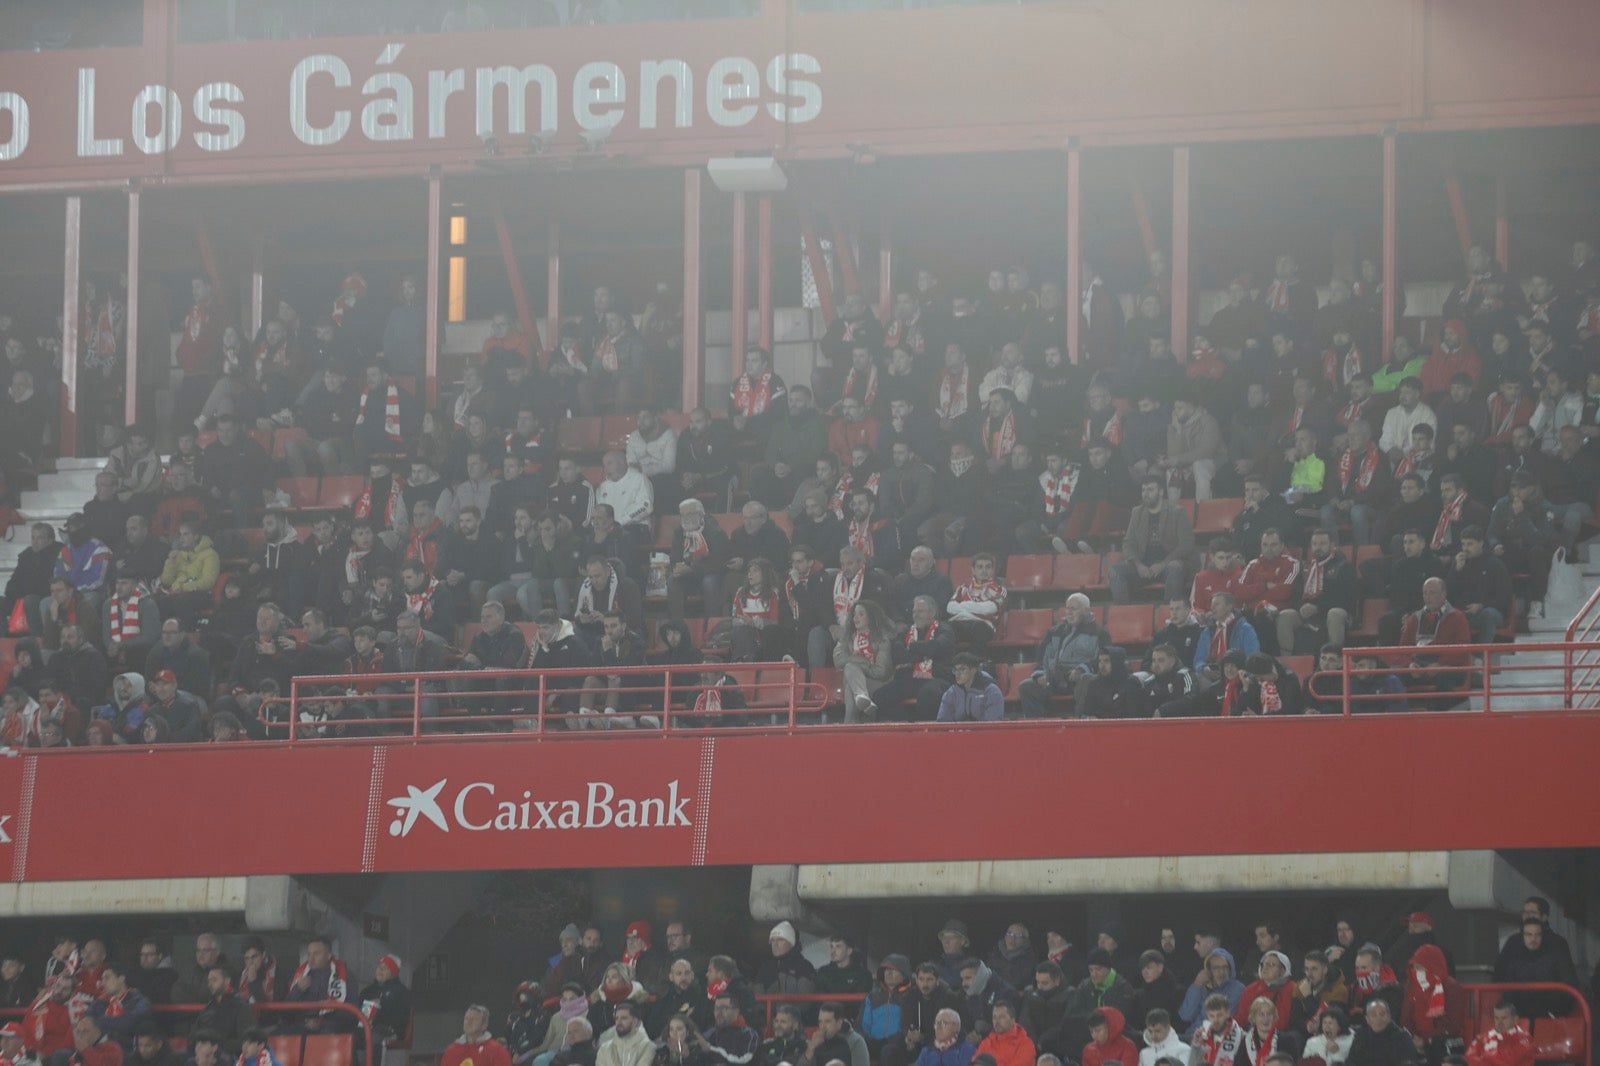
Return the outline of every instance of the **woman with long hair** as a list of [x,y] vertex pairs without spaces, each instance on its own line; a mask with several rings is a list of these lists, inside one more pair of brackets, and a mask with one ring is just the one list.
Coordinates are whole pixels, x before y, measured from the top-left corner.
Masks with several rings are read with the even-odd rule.
[[891,652],[893,630],[882,607],[873,601],[862,599],[853,606],[834,652],[834,662],[842,671],[846,723],[852,723],[877,717],[877,708],[869,695],[893,677],[894,671]]
[[732,623],[731,647],[733,662],[777,661],[788,651],[785,630],[781,625],[780,598],[780,583],[776,569],[768,560],[759,558],[750,561],[745,568],[745,582],[734,595],[731,611]]

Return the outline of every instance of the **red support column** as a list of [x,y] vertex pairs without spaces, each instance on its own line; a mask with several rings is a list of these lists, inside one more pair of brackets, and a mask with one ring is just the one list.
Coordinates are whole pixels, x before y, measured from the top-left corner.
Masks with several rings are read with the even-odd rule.
[[838,214],[830,210],[829,214],[837,263],[841,273],[841,281],[847,295],[861,295],[856,260],[856,243],[847,231]]
[[125,425],[132,425],[137,421],[139,310],[140,290],[141,192],[133,187],[128,194],[127,281],[125,327]]
[[1509,216],[1507,179],[1503,176],[1498,176],[1495,182],[1495,204],[1496,218],[1495,241],[1495,257],[1502,271],[1509,271]]
[[702,174],[699,168],[691,167],[684,170],[684,276],[683,283],[684,305],[682,348],[683,362],[682,410],[691,410],[702,403],[704,366],[702,347],[702,269],[701,246]]
[[1385,362],[1389,358],[1395,333],[1398,294],[1396,241],[1397,219],[1397,135],[1392,130],[1385,133],[1383,139],[1382,240],[1382,351]]
[[893,248],[891,227],[886,213],[880,219],[879,264],[879,303],[878,314],[880,322],[889,323],[893,312]]
[[64,457],[76,456],[77,449],[76,415],[77,411],[76,381],[80,340],[80,311],[82,198],[76,195],[65,198],[65,233],[62,346],[61,351],[61,414],[59,436],[59,454]]
[[770,353],[774,344],[773,265],[773,206],[771,194],[761,194],[758,200],[758,274],[759,344]]
[[1173,353],[1180,359],[1188,353],[1190,300],[1190,149],[1185,145],[1173,149],[1173,225],[1171,262],[1172,278],[1171,339]]
[[1156,240],[1147,201],[1141,188],[1135,181],[1131,193],[1136,219],[1147,256],[1159,250],[1159,246]]
[[561,226],[559,218],[553,218],[548,222],[547,239],[547,302],[546,331],[549,335],[546,351],[554,352],[559,350],[561,333],[560,286],[561,257],[560,250]]
[[747,268],[747,215],[745,193],[735,192],[733,198],[731,282],[731,374],[736,378],[743,373],[744,358],[748,340],[746,276]]
[[427,262],[425,320],[425,378],[424,395],[427,409],[431,409],[437,404],[440,333],[441,262],[442,252],[441,242],[442,180],[437,173],[428,177]]
[[1068,307],[1067,322],[1067,360],[1076,365],[1082,358],[1081,340],[1082,314],[1081,310],[1083,281],[1082,277],[1081,218],[1081,149],[1074,144],[1067,150],[1067,264],[1064,296]]
[[1473,244],[1468,217],[1460,184],[1453,172],[1445,178],[1446,190],[1463,258],[1467,255]]
[[253,242],[252,253],[252,266],[250,300],[250,338],[255,337],[261,330],[264,320],[264,264],[265,254],[264,239],[259,237]]
[[516,255],[502,203],[497,196],[493,205],[496,233],[520,325],[524,334],[535,346],[541,343]]

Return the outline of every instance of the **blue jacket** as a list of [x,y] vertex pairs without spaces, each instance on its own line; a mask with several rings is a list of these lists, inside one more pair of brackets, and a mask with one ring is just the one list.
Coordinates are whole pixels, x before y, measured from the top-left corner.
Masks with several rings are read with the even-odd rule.
[[1192,1035],[1205,1020],[1204,1002],[1212,993],[1219,992],[1227,996],[1230,1014],[1237,1013],[1238,1005],[1244,990],[1243,984],[1237,979],[1236,966],[1233,956],[1226,949],[1216,948],[1207,956],[1206,963],[1213,956],[1222,957],[1228,965],[1229,979],[1222,987],[1214,988],[1203,985],[1191,985],[1187,990],[1179,1010],[1179,1017],[1183,1024],[1185,1033]]
[[125,1053],[131,1051],[133,1044],[133,1030],[138,1023],[151,1015],[153,1009],[150,1001],[144,994],[130,986],[122,997],[121,1014],[114,1015],[108,1014],[109,1002],[102,998],[96,999],[88,1008],[88,1015],[95,1019],[104,1034],[119,1044]]
[[[1247,655],[1256,653],[1261,650],[1259,639],[1252,625],[1240,615],[1235,613],[1226,645],[1226,651],[1240,651]],[[1214,622],[1204,628],[1199,637],[1193,666],[1196,671],[1200,670],[1208,663],[1210,649],[1216,626]]]
[[104,586],[107,568],[112,556],[110,549],[96,538],[89,537],[80,545],[62,544],[52,576],[64,578],[72,587],[81,591],[91,591]]
[[997,721],[1002,719],[1004,707],[1004,697],[991,675],[980,672],[974,680],[974,687],[969,690],[954,682],[947,688],[941,699],[937,720],[941,722],[984,721]]
[[969,1066],[977,1047],[964,1038],[957,1039],[955,1045],[947,1051],[941,1052],[934,1047],[930,1038],[925,1033],[925,1042],[916,1060],[916,1066]]

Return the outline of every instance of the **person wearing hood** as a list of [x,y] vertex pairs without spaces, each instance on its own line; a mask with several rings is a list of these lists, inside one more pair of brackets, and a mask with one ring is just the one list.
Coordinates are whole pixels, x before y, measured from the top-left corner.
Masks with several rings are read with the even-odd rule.
[[[1277,1009],[1269,997],[1261,996],[1250,1001],[1243,1036],[1234,1055],[1233,1066],[1263,1066],[1272,1055],[1286,1054],[1297,1060],[1301,1043],[1297,1036],[1283,1027]],[[1218,1066],[1228,1066],[1225,1062]]]
[[1073,991],[1067,984],[1060,964],[1043,958],[1035,966],[1032,985],[1023,994],[1018,1022],[1032,1037],[1039,1052],[1054,1054],[1065,1062],[1071,1059],[1070,1041],[1066,1037],[1067,1017],[1075,1002]]
[[1124,1033],[1125,1019],[1120,1009],[1104,1006],[1090,1013],[1088,1020],[1090,1041],[1083,1049],[1081,1059],[1082,1066],[1106,1066],[1119,1062],[1128,1066],[1139,1061],[1139,1050]]
[[797,935],[791,922],[781,920],[772,930],[769,936],[770,957],[764,961],[757,973],[754,983],[758,991],[768,994],[803,995],[814,993],[816,968],[797,949]]
[[986,1055],[991,1057],[997,1066],[1034,1066],[1038,1053],[1034,1042],[1023,1027],[1017,1024],[1015,1002],[1010,999],[999,999],[991,1007],[992,1028],[988,1036],[976,1047],[975,1056]]
[[1292,973],[1289,957],[1280,950],[1268,950],[1264,954],[1258,967],[1256,980],[1243,990],[1235,1016],[1239,1024],[1247,1026],[1253,1016],[1256,1002],[1263,998],[1271,1002],[1275,1010],[1275,1023],[1278,1031],[1289,1030],[1296,987],[1291,979]]
[[1105,949],[1097,947],[1088,954],[1087,961],[1088,976],[1077,986],[1076,991],[1084,1005],[1098,1009],[1113,1007],[1122,1013],[1130,1009],[1133,999],[1133,990],[1129,982],[1114,969],[1111,953]]
[[[1169,1026],[1175,1024],[1183,998],[1183,990],[1169,970],[1166,956],[1161,950],[1149,949],[1139,956],[1138,967],[1141,983],[1134,996],[1129,1016],[1135,1019],[1147,1018],[1153,1010],[1162,1010],[1167,1014]],[[1186,1062],[1186,1058],[1178,1060]]]
[[1184,1044],[1173,1029],[1171,1013],[1161,1008],[1154,1008],[1146,1015],[1143,1036],[1144,1047],[1139,1051],[1139,1066],[1155,1066],[1159,1059],[1166,1058],[1177,1063],[1189,1063],[1191,1051],[1189,1045]]
[[1452,1034],[1455,1029],[1447,1012],[1447,1001],[1460,994],[1455,981],[1450,975],[1443,951],[1437,944],[1424,944],[1412,954],[1406,968],[1401,1014],[1401,1025],[1412,1033],[1418,1044],[1419,1053],[1427,1051],[1429,1043]]
[[48,680],[43,651],[38,639],[34,637],[23,637],[18,640],[13,651],[13,665],[6,681],[7,687],[18,688],[31,696],[37,696],[40,687]]
[[1244,987],[1235,977],[1234,957],[1225,949],[1219,947],[1211,950],[1206,956],[1203,971],[1187,991],[1179,1011],[1179,1019],[1185,1024],[1185,1036],[1193,1035],[1205,1020],[1207,997],[1213,993],[1221,993],[1227,997],[1230,1015],[1237,1012]]
[[[902,1014],[903,998],[909,989],[911,965],[904,954],[892,953],[884,957],[878,968],[876,979],[862,1004],[859,1027],[868,1044],[874,1061],[879,1061],[882,1049],[887,1045],[892,1045],[895,1037],[903,1033],[905,1029]],[[818,970],[819,989],[822,983],[823,970]]]
[[994,678],[982,669],[982,659],[971,652],[960,652],[953,658],[952,665],[953,681],[941,696],[937,718],[938,722],[1000,721],[1004,713],[1004,697]]
[[[613,1027],[615,1012],[620,1005],[626,1003],[634,1004],[633,1010],[641,1013],[649,995],[642,985],[634,979],[632,968],[621,962],[614,962],[606,966],[601,983],[588,995],[590,1005],[587,1017],[597,1036],[597,1043],[603,1048],[607,1040],[606,1034]],[[643,1014],[635,1013],[635,1018],[641,1018]]]
[[[585,639],[577,633],[573,623],[563,619],[554,608],[545,608],[537,615],[535,633],[529,643],[528,670],[567,669],[594,666],[595,654]],[[551,715],[563,709],[569,713],[576,709],[577,690],[582,688],[583,677],[575,675],[559,675],[548,680],[545,713]],[[568,723],[576,728],[577,722]]]
[[[943,982],[934,963],[925,961],[916,967],[912,981],[899,996],[901,1031],[886,1047],[882,1061],[888,1066],[908,1066],[913,1062],[921,1062],[922,1055],[930,1048],[936,1048],[935,1062],[924,1066],[962,1066],[974,1046],[962,1038],[967,1029],[962,1014],[965,1004],[964,998]],[[947,1035],[968,1049],[960,1064],[952,1046],[937,1049],[940,1038],[939,1016],[947,1012],[955,1016]]]
[[654,999],[649,1029],[658,1035],[664,1034],[669,1020],[673,1017],[681,1015],[690,1019],[699,1032],[709,1027],[713,1020],[712,1006],[691,962],[683,957],[672,961],[668,970],[666,986]]
[[1120,921],[1113,919],[1101,924],[1096,931],[1096,946],[1106,951],[1110,955],[1112,967],[1132,983],[1136,979],[1134,975],[1139,973],[1139,955],[1128,946],[1128,937]]
[[1397,964],[1408,964],[1418,950],[1424,946],[1436,946],[1443,955],[1448,972],[1453,975],[1454,969],[1449,953],[1437,940],[1434,933],[1432,915],[1419,910],[1406,916],[1406,931],[1391,945],[1384,950],[1385,958],[1393,960]]
[[992,1008],[997,1001],[1014,1001],[1017,993],[985,963],[975,958],[970,958],[961,963],[960,974],[961,986],[966,998],[965,1016],[970,1020],[972,1027],[968,1035],[968,1040],[976,1043],[990,1032],[992,1025]]
[[967,924],[959,919],[951,918],[945,922],[937,937],[941,947],[941,954],[935,961],[939,979],[952,990],[963,989],[961,971],[970,954],[970,942]]
[[1304,957],[1304,976],[1295,986],[1291,1026],[1298,1035],[1310,1036],[1320,1031],[1320,1017],[1329,1009],[1342,1009],[1348,1005],[1349,993],[1342,972],[1332,967],[1324,950],[1316,949],[1306,953]]
[[[962,1037],[963,1021],[958,1011],[947,1007],[939,1010],[934,1018],[931,1036],[924,1040],[915,1060],[916,1066],[968,1066],[974,1061],[975,1045]],[[986,1061],[985,1066],[994,1066]]]
[[[646,1032],[643,1022],[643,1007],[641,1003],[629,1000],[616,1004],[613,1014],[613,1026],[602,1036],[596,1058],[596,1066],[652,1066],[657,1048]],[[635,982],[636,987],[643,988]]]
[[113,680],[111,701],[94,709],[94,718],[109,721],[117,736],[124,742],[133,742],[146,716],[146,683],[143,675],[133,672],[118,674]]
[[1010,924],[986,961],[991,970],[1013,989],[1022,989],[1030,985],[1034,976],[1034,968],[1038,957],[1028,929],[1020,923]]
[[652,997],[661,993],[666,987],[669,961],[665,951],[652,946],[652,928],[648,922],[636,920],[627,927],[624,938],[624,951],[620,961],[630,967],[635,978]]
[[1085,685],[1083,702],[1074,712],[1083,718],[1110,719],[1140,716],[1143,709],[1143,689],[1139,682],[1132,678],[1128,668],[1126,651],[1119,646],[1111,645],[1098,650],[1095,672]]
[[848,1066],[870,1066],[871,1056],[867,1042],[845,1017],[845,1008],[837,1002],[828,1002],[819,1005],[817,1026],[807,1043],[807,1049],[803,1062],[808,1066],[825,1066],[836,1059]]
[[263,555],[249,565],[248,573],[260,597],[264,597],[279,605],[289,617],[298,617],[304,585],[304,573],[309,567],[309,550],[304,547],[298,532],[289,520],[287,512],[280,510],[268,510],[262,520],[264,539]]
[[1346,1059],[1354,1037],[1345,1012],[1336,1006],[1330,1006],[1323,1011],[1315,1021],[1316,1027],[1309,1036],[1303,1049],[1301,1062],[1316,1066],[1315,1060],[1321,1060],[1322,1066],[1340,1066]]
[[466,1008],[463,1021],[463,1032],[444,1051],[440,1058],[440,1066],[511,1066],[511,1057],[504,1044],[494,1039],[489,1031],[490,1014],[487,1007],[475,1004]]
[[1356,936],[1354,918],[1346,913],[1336,916],[1334,931],[1334,942],[1326,950],[1329,965],[1341,974],[1347,988],[1353,988],[1355,981],[1355,954],[1360,942]]
[[[865,958],[844,932],[835,932],[829,939],[829,962],[816,970],[814,982],[817,994],[835,995],[843,998],[866,994],[876,994],[880,989],[867,969]],[[892,991],[902,988],[910,978],[910,968],[908,963],[899,967],[899,979],[893,986]],[[888,956],[880,966],[877,977],[881,981],[891,960],[902,956]]]
[[1413,1038],[1405,1029],[1393,1021],[1392,1012],[1387,1001],[1381,998],[1375,998],[1366,1005],[1365,1025],[1356,1030],[1346,1057],[1346,1066],[1411,1066],[1419,1060]]

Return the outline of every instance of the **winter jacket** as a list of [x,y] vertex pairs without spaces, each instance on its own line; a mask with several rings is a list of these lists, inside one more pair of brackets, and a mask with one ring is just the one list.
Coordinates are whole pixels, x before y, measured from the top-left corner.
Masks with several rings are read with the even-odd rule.
[[1356,1030],[1346,1061],[1346,1066],[1409,1066],[1417,1060],[1417,1054],[1411,1034],[1397,1023],[1391,1023],[1380,1034],[1364,1026]]
[[653,1002],[650,1014],[650,1030],[658,1036],[665,1034],[668,1023],[673,1016],[684,1016],[690,1018],[699,1030],[705,1032],[713,1023],[712,1004],[703,985],[697,980],[686,989],[681,990],[669,983]]
[[[901,1026],[901,1033],[914,1029],[922,1035],[924,1048],[931,1046],[934,1030],[934,1021],[939,1011],[945,1009],[954,1010],[962,1016],[962,1033],[971,1031],[970,1021],[966,1013],[966,998],[942,982],[938,983],[930,995],[924,996],[913,980],[898,996]],[[963,1040],[957,1043],[967,1043]]]
[[[1232,1066],[1255,1066],[1266,1058],[1267,1054],[1282,1052],[1297,1060],[1302,1043],[1296,1033],[1274,1029],[1270,1036],[1271,1048],[1267,1049],[1253,1027],[1246,1027],[1232,1061]],[[1217,1066],[1229,1066],[1223,1060]]]
[[1159,1043],[1153,1042],[1149,1030],[1145,1029],[1144,1046],[1139,1053],[1138,1066],[1154,1066],[1157,1060],[1164,1057],[1169,1057],[1179,1064],[1187,1064],[1190,1060],[1191,1049],[1187,1044],[1183,1043],[1175,1030],[1169,1028],[1166,1039]]
[[1101,650],[1109,652],[1111,659],[1111,669],[1108,675],[1094,674],[1086,686],[1084,705],[1075,709],[1079,715],[1089,718],[1119,718],[1137,716],[1142,712],[1142,687],[1129,675],[1125,650],[1113,645]]
[[1237,1010],[1244,988],[1243,984],[1236,979],[1234,958],[1226,949],[1218,948],[1208,954],[1202,965],[1206,965],[1213,955],[1225,959],[1229,969],[1228,981],[1220,987],[1213,987],[1208,983],[1200,985],[1191,985],[1186,992],[1179,1010],[1179,1018],[1183,1024],[1185,1036],[1192,1035],[1206,1021],[1204,1005],[1205,999],[1215,992],[1224,994],[1228,997],[1230,1014]]
[[144,994],[130,987],[123,995],[117,1010],[113,1014],[111,1004],[104,998],[97,999],[89,1007],[87,1013],[98,1022],[103,1033],[123,1048],[124,1052],[132,1051],[133,1043],[133,1032],[137,1024],[152,1014],[152,1005]]
[[512,1066],[509,1052],[504,1044],[494,1039],[486,1033],[482,1040],[469,1043],[464,1034],[447,1046],[440,1058],[440,1066],[463,1066],[468,1063],[478,1066]]
[[1092,1041],[1084,1047],[1081,1059],[1082,1066],[1105,1066],[1110,1063],[1120,1062],[1125,1066],[1132,1066],[1139,1061],[1139,1049],[1124,1035],[1125,1021],[1122,1012],[1116,1008],[1102,1007],[1101,1012],[1107,1021],[1107,1040],[1103,1045]]
[[[771,956],[763,962],[754,980],[754,984],[758,990],[767,994],[811,994],[814,990],[815,967],[800,953],[797,947],[780,956]],[[883,649],[882,661],[887,661],[887,649]],[[846,657],[841,654],[836,657],[842,662]]]
[[1530,1034],[1520,1028],[1504,1034],[1493,1027],[1478,1035],[1466,1051],[1465,1055],[1468,1066],[1533,1066],[1535,1059],[1535,1049]]
[[[1253,625],[1235,612],[1227,622],[1226,651],[1241,651],[1247,655],[1260,652],[1260,642]],[[1212,660],[1211,649],[1214,642],[1217,626],[1214,621],[1202,630],[1197,642],[1193,666],[1196,671],[1203,669]]]
[[806,1060],[812,1066],[823,1066],[836,1059],[841,1061],[847,1066],[870,1066],[871,1056],[866,1039],[846,1020],[841,1023],[840,1032],[835,1037],[822,1040]]
[[358,994],[364,1011],[370,1008],[375,1037],[390,1038],[404,1037],[410,1024],[411,1012],[410,992],[397,976],[384,981],[368,983]]
[[[864,954],[854,951],[848,963],[842,966],[830,962],[816,970],[814,981],[816,993],[850,997],[875,993],[882,985],[874,983],[873,976],[867,969]],[[909,980],[910,974],[908,961],[900,972]],[[891,956],[884,960],[884,965],[893,965]]]
[[969,1021],[969,1032],[976,1032],[980,1037],[988,1035],[992,1028],[992,1006],[997,1001],[1016,1003],[1017,997],[1015,990],[991,970],[987,964],[980,962],[971,985],[966,990],[966,1007],[965,1016]]
[[1400,1019],[1402,1025],[1416,1036],[1429,1040],[1438,1035],[1454,1031],[1446,1010],[1446,1000],[1458,994],[1456,983],[1449,973],[1448,964],[1440,947],[1430,943],[1417,948],[1405,965],[1404,994]]
[[[1013,1024],[1006,1032],[992,1031],[977,1047],[975,1055],[987,1054],[993,1057],[997,1066],[1034,1066],[1037,1055],[1036,1045],[1021,1025]],[[1128,1064],[1132,1060],[1123,1060]]]
[[992,677],[980,671],[976,676],[971,689],[952,682],[942,695],[937,720],[942,722],[981,721],[1000,721],[1004,711],[1004,696]]
[[1192,524],[1185,510],[1172,501],[1163,500],[1154,515],[1144,506],[1135,507],[1130,515],[1122,544],[1122,552],[1125,559],[1159,564],[1174,560],[1190,562],[1194,554],[1194,536]]
[[[1147,983],[1136,990],[1131,1008],[1128,1016],[1135,1019],[1146,1019],[1150,1010],[1157,1009],[1167,1010],[1171,1021],[1172,1034],[1170,1040],[1180,1040],[1179,1033],[1181,1026],[1178,1017],[1184,991],[1169,969],[1164,969],[1155,981]],[[1187,1064],[1188,1052],[1185,1046],[1184,1056],[1177,1061]]]
[[199,592],[210,593],[215,585],[220,571],[220,557],[209,536],[201,536],[193,550],[176,549],[168,558],[162,570],[160,581],[163,588],[171,592]]
[[1071,1050],[1067,1045],[1064,1023],[1075,1005],[1075,999],[1072,988],[1063,983],[1048,992],[1041,992],[1032,987],[1024,994],[1018,1022],[1032,1037],[1039,1052],[1055,1054],[1065,1062],[1071,1059]]
[[1064,685],[1070,672],[1077,669],[1093,672],[1100,647],[1110,643],[1109,635],[1103,626],[1089,618],[1075,625],[1065,621],[1055,624],[1048,632],[1035,653],[1036,673],[1042,673],[1051,680]]
[[656,1047],[640,1024],[626,1038],[612,1033],[611,1039],[602,1041],[596,1056],[596,1066],[651,1066],[655,1057]]
[[950,1049],[941,1051],[934,1047],[930,1039],[925,1041],[915,1061],[915,1066],[968,1066],[976,1052],[976,1047],[965,1039],[958,1038]]

